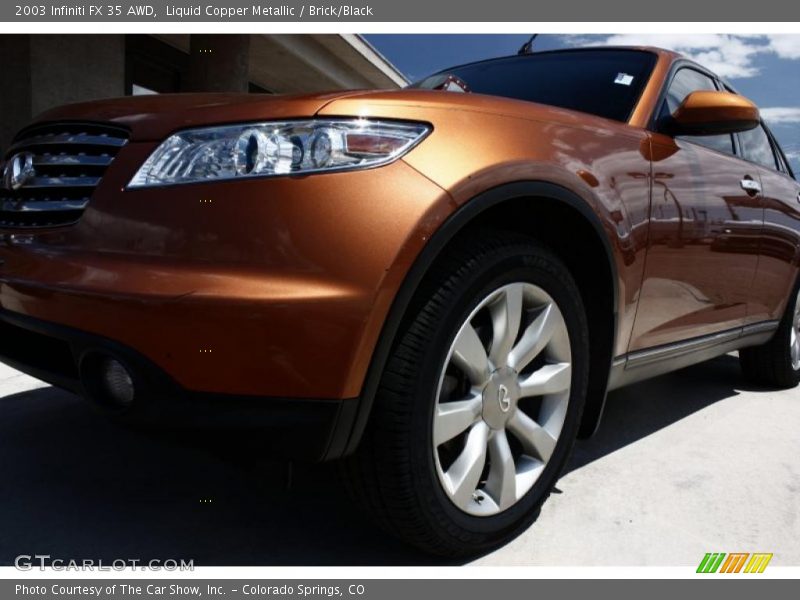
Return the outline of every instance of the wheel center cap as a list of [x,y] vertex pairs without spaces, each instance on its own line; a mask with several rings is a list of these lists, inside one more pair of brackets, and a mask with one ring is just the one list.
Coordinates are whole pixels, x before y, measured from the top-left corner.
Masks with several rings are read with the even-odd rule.
[[482,418],[492,429],[503,429],[515,411],[520,392],[517,373],[509,367],[503,367],[493,372],[482,393]]

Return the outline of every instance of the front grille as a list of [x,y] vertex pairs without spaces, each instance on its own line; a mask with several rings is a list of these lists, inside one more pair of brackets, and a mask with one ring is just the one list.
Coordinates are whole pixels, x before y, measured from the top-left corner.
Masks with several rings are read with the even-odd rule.
[[[0,190],[0,228],[30,228],[49,227],[73,224],[79,220],[89,202],[94,189],[120,149],[128,140],[128,132],[124,128],[103,124],[66,122],[42,124],[25,129],[18,134],[6,155],[6,161],[3,171],[3,186]],[[16,159],[18,168],[30,160],[30,165],[16,182],[12,182],[14,163]]]

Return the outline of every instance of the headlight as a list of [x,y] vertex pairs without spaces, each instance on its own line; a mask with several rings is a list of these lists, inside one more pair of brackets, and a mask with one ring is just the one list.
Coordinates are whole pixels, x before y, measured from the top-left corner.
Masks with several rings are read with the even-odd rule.
[[170,136],[149,157],[130,182],[129,188],[295,174],[301,174],[369,168],[392,162],[413,148],[431,130],[427,124],[354,119],[268,122],[187,130]]

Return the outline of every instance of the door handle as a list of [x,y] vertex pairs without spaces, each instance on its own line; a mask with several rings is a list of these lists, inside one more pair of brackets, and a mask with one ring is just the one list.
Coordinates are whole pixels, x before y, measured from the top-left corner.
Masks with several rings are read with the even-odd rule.
[[744,177],[740,182],[741,188],[749,194],[756,194],[761,193],[762,189],[760,184],[755,180],[749,177]]

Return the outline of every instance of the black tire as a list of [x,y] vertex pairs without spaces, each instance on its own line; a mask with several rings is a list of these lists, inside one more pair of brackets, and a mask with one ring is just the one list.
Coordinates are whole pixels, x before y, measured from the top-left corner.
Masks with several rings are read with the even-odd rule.
[[770,341],[760,346],[745,348],[739,351],[740,364],[743,375],[746,380],[757,385],[771,388],[784,389],[795,387],[800,383],[800,364],[793,364],[791,353],[791,344],[793,333],[797,336],[797,309],[800,302],[799,283],[795,287],[789,301],[784,315],[774,335]]
[[[490,231],[474,232],[456,241],[437,262],[418,291],[399,332],[384,371],[364,438],[355,454],[341,463],[345,482],[354,500],[367,510],[383,529],[428,553],[452,557],[473,555],[504,544],[534,522],[567,462],[576,437],[586,397],[589,353],[588,328],[580,293],[566,266],[549,250],[521,235]],[[538,481],[515,505],[493,516],[477,517],[460,510],[446,495],[437,476],[432,447],[432,419],[439,377],[447,353],[459,327],[484,295],[504,284],[522,281],[532,283],[549,293],[562,312],[570,339],[572,375],[567,413],[557,444]]]

